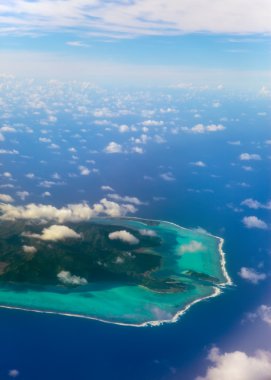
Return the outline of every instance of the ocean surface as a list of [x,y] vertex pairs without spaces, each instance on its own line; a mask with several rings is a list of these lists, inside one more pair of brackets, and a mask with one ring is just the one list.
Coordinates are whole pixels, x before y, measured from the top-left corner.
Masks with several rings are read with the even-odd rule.
[[[13,177],[1,175],[2,185],[10,184],[14,187],[2,187],[0,191],[16,198],[15,205],[22,205],[30,202],[52,204],[58,207],[71,203],[86,201],[92,204],[106,196],[101,186],[106,185],[122,196],[134,196],[143,201],[134,217],[164,220],[189,228],[201,228],[225,240],[223,249],[226,254],[227,269],[234,285],[225,289],[222,295],[194,305],[178,322],[157,327],[136,328],[65,316],[44,314],[14,310],[0,309],[0,379],[8,379],[10,370],[17,369],[21,380],[63,379],[68,380],[192,380],[206,371],[208,350],[216,344],[222,351],[244,349],[251,353],[261,345],[261,349],[270,349],[271,330],[258,329],[256,334],[254,325],[245,320],[246,313],[252,312],[262,304],[270,304],[270,280],[262,281],[255,285],[238,276],[241,267],[251,267],[270,274],[270,234],[264,229],[246,228],[242,220],[244,216],[254,215],[270,224],[270,210],[265,208],[249,209],[240,204],[247,198],[253,198],[264,204],[270,199],[270,132],[270,106],[267,101],[253,94],[209,93],[188,94],[176,91],[142,92],[129,95],[103,93],[97,98],[90,94],[91,101],[85,107],[111,107],[115,111],[117,101],[122,102],[119,108],[133,111],[132,115],[123,113],[112,120],[112,115],[101,117],[113,123],[141,126],[142,120],[156,119],[163,120],[162,126],[149,126],[146,134],[151,137],[146,144],[141,144],[144,154],[105,154],[104,147],[111,141],[116,141],[128,150],[133,140],[131,130],[127,135],[116,132],[116,126],[107,131],[108,124],[103,125],[91,124],[96,117],[82,114],[76,117],[77,110],[64,114],[66,98],[54,105],[55,99],[47,98],[48,109],[60,108],[55,123],[41,123],[48,115],[44,109],[35,114],[30,104],[26,107],[22,100],[25,89],[21,88],[19,100],[12,105],[9,115],[3,122],[17,129],[17,133],[10,133],[1,144],[2,149],[16,149],[20,154],[3,155],[1,171],[10,173]],[[198,123],[209,124],[223,124],[226,129],[213,133],[192,133],[171,129],[185,127],[190,128]],[[240,154],[248,152],[261,155],[261,160],[240,161]],[[78,174],[79,164],[98,169],[86,176]],[[48,144],[38,141],[42,137],[48,138],[60,148],[48,148]],[[15,197],[18,191],[30,192],[24,201]],[[161,108],[170,108],[177,112],[160,113]],[[70,147],[75,148],[77,158],[71,158]],[[218,108],[211,106],[216,99],[222,104]],[[204,166],[194,165],[199,161],[204,162]],[[26,177],[30,173],[34,173],[34,179]],[[42,181],[52,181],[58,184],[47,184]],[[43,195],[47,190],[51,196]]]

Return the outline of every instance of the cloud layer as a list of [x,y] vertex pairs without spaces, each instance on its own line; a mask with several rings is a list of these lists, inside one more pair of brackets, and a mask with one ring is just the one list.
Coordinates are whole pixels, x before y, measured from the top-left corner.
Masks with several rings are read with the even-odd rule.
[[138,210],[133,205],[129,204],[119,204],[109,201],[104,197],[100,202],[95,204],[91,208],[87,203],[70,204],[65,207],[57,208],[51,205],[36,204],[32,203],[25,206],[14,206],[10,204],[0,204],[0,220],[34,220],[55,221],[59,223],[69,222],[86,221],[94,217],[101,215],[106,215],[112,217],[124,216],[128,213],[134,213]]
[[[58,30],[66,30],[83,31],[89,35],[97,35],[115,37],[131,37],[141,35],[176,35],[184,33],[204,32],[211,33],[271,33],[270,17],[271,9],[271,4],[269,0],[259,0],[248,5],[246,0],[218,0],[214,1],[210,0],[139,0],[131,1],[121,0],[117,2],[106,2],[99,0],[60,0],[56,1],[44,0],[29,1],[25,0],[7,0],[0,4],[1,33],[16,33],[33,34]],[[81,41],[74,41],[71,46],[82,47]]]

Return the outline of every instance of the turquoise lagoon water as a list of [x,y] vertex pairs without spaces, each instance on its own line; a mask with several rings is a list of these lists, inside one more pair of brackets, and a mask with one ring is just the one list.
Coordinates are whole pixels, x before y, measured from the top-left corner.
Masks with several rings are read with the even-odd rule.
[[[131,218],[122,218],[120,219],[97,219],[94,223],[110,224],[120,228],[128,228],[137,230],[144,229],[152,230],[162,239],[162,243],[159,247],[155,248],[155,252],[161,254],[163,262],[161,269],[152,274],[157,277],[170,276],[183,282],[186,286],[185,291],[176,293],[161,293],[150,291],[147,287],[112,283],[89,283],[88,285],[79,287],[74,290],[68,290],[61,287],[48,287],[35,290],[25,287],[14,288],[7,285],[0,288],[0,305],[8,307],[15,307],[24,309],[73,315],[102,320],[108,322],[132,325],[156,324],[167,321],[175,321],[178,315],[193,303],[219,293],[218,286],[230,282],[224,267],[221,239],[195,230],[189,230],[168,222],[143,220]],[[189,270],[205,274],[216,278],[218,282],[207,281],[186,275]],[[181,253],[181,246],[187,246],[192,242],[200,243],[197,250]]]

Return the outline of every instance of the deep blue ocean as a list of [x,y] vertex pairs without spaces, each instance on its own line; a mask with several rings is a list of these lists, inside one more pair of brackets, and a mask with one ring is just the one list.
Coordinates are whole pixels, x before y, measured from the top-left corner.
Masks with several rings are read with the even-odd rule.
[[[86,109],[103,108],[130,110],[113,117],[107,114],[99,118],[82,113],[74,106],[71,112],[63,112],[68,107],[66,98],[61,102],[43,94],[49,109],[57,110],[57,121],[52,124],[41,122],[48,117],[48,111],[23,104],[22,97],[12,105],[10,115],[0,123],[13,126],[18,132],[5,135],[1,148],[19,150],[17,155],[1,155],[1,172],[11,172],[12,178],[1,176],[2,185],[11,184],[15,187],[2,187],[1,192],[14,196],[16,205],[33,202],[51,204],[59,207],[71,203],[86,201],[92,204],[107,196],[100,186],[107,185],[113,188],[117,194],[135,196],[148,204],[139,206],[136,216],[170,221],[189,228],[200,227],[215,235],[223,237],[228,271],[235,285],[225,289],[222,295],[195,305],[176,323],[157,327],[135,328],[119,326],[77,318],[0,309],[0,379],[8,379],[10,369],[17,369],[21,380],[109,380],[192,380],[206,372],[208,350],[215,345],[223,351],[245,350],[252,353],[256,348],[271,349],[271,331],[260,324],[256,325],[244,319],[247,312],[252,312],[262,304],[270,304],[270,274],[271,268],[270,233],[264,229],[246,228],[242,222],[244,216],[254,215],[270,224],[270,210],[264,208],[250,209],[240,205],[244,199],[253,198],[264,204],[271,198],[270,183],[270,145],[266,141],[271,140],[270,117],[270,105],[267,100],[252,94],[217,93],[205,92],[185,94],[174,90],[144,91],[123,95],[120,90],[113,93],[100,93],[96,96],[81,93],[78,103],[85,99]],[[163,120],[162,126],[149,126],[146,134],[151,137],[146,144],[141,144],[144,154],[107,154],[102,150],[111,141],[116,141],[129,151],[133,136],[139,137],[142,131],[117,133],[117,125],[124,124],[141,128],[143,120]],[[237,275],[241,267],[254,268],[267,274],[267,279],[254,285]],[[223,124],[226,129],[213,133],[191,133],[181,129],[171,132],[175,128],[192,127],[199,123],[204,125]],[[78,174],[78,165],[97,168],[99,172],[84,176]],[[239,155],[245,152],[259,154],[262,160],[240,161]],[[49,148],[47,144],[39,141],[40,136],[48,138],[60,148]],[[30,192],[24,201],[15,197],[18,191]],[[110,124],[96,125],[93,120],[109,120]],[[71,158],[70,147],[75,147],[77,158]],[[167,173],[175,179],[167,181],[160,176]],[[58,182],[45,188],[43,180]],[[161,136],[164,141],[158,143],[154,139],[155,134]],[[26,178],[26,173],[34,173],[35,179]],[[200,167],[193,163],[203,161],[206,166]],[[50,191],[51,197],[41,196],[45,191]],[[218,107],[211,106],[215,100],[222,104]],[[59,179],[52,179],[55,172],[59,174]],[[161,112],[169,107],[175,111]],[[32,133],[24,132],[31,127]]]

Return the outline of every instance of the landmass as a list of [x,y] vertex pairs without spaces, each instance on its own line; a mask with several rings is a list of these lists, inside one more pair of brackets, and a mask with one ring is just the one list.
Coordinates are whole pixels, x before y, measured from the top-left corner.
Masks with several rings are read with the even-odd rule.
[[196,231],[185,229],[172,223],[132,218],[101,218],[87,222],[70,223],[64,226],[45,223],[32,224],[27,221],[0,221],[0,306],[5,307],[72,315],[102,320],[108,322],[132,325],[158,324],[167,321],[175,321],[180,314],[195,302],[219,294],[222,287],[231,282],[226,270],[224,255],[222,248],[222,239]]

